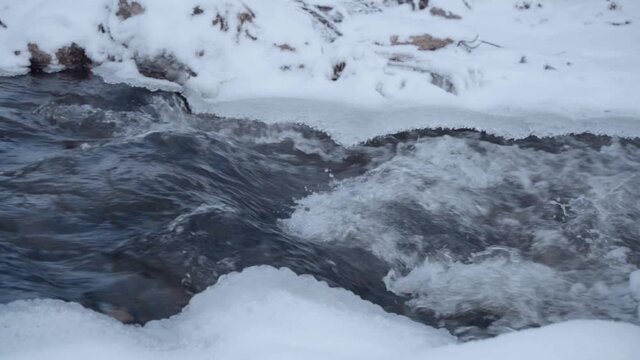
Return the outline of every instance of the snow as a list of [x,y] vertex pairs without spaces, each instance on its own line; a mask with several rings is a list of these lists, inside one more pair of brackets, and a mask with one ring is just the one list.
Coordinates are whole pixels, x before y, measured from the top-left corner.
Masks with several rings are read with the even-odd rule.
[[408,356],[415,352],[433,347],[454,343],[455,339],[446,332],[427,327],[400,316],[385,313],[380,307],[364,301],[343,289],[333,289],[309,276],[298,276],[289,270],[266,267],[255,267],[221,278],[215,286],[194,297],[182,313],[166,320],[152,322],[143,327],[125,326],[114,320],[82,308],[78,305],[49,300],[22,301],[0,306],[0,359],[80,359],[91,358],[120,359],[207,359],[214,355],[221,359],[270,359],[293,358],[318,359],[385,359],[395,355]]
[[[552,298],[557,302],[557,293],[565,290],[564,279],[552,269],[544,265],[528,261],[499,258],[490,258],[481,262],[469,264],[464,264],[459,262],[448,264],[427,259],[424,263],[414,269],[406,276],[398,276],[393,270],[385,279],[390,290],[399,294],[419,293],[420,297],[412,301],[413,306],[432,309],[439,314],[452,315],[480,309],[493,313],[499,313],[505,309],[514,314],[508,315],[516,319],[509,322],[509,326],[518,327],[526,326],[527,322],[542,323],[546,322],[540,310],[545,307],[545,302]],[[524,319],[523,323],[517,323],[519,318]],[[498,321],[493,327],[505,321]]]
[[[526,10],[516,8],[524,1],[480,0],[454,1],[432,0],[422,12],[392,1],[332,0],[182,0],[138,0],[145,12],[127,19],[117,16],[118,0],[56,1],[28,0],[20,2],[1,0],[0,19],[7,27],[0,27],[0,74],[25,74],[29,63],[28,43],[33,43],[49,54],[75,41],[94,62],[93,71],[111,82],[123,82],[152,88],[184,91],[198,112],[215,112],[221,115],[258,118],[264,121],[301,121],[326,131],[345,144],[352,144],[374,136],[406,129],[437,126],[477,128],[510,137],[522,137],[530,134],[545,135],[582,131],[633,136],[640,136],[640,104],[636,99],[640,84],[636,60],[640,52],[640,3],[633,0],[618,0],[616,9],[610,9],[611,3],[603,0],[539,0]],[[152,60],[165,56],[198,75],[182,74],[165,81],[140,75],[135,63]],[[420,51],[413,45],[392,45],[390,38],[397,35],[400,42],[421,34],[453,39],[454,43],[436,51]],[[469,52],[455,42],[476,38],[501,46],[483,44]],[[461,16],[460,21],[431,15],[429,10],[436,6]],[[432,73],[451,83],[454,94],[432,83]],[[345,69],[336,81],[332,81],[334,65],[345,62]],[[61,70],[55,59],[47,71]],[[321,11],[318,5],[333,7],[330,11]],[[197,5],[204,13],[192,14]],[[218,15],[226,21],[214,23]]]
[[[508,138],[521,139],[533,134],[542,137],[564,134],[588,132],[613,136],[630,137],[640,137],[640,128],[637,116],[605,116],[571,117],[543,111],[525,111],[521,110],[498,114],[448,106],[405,106],[401,104],[391,104],[383,108],[364,108],[338,102],[287,98],[258,98],[230,101],[222,101],[206,105],[207,111],[233,118],[248,118],[269,123],[288,122],[302,123],[326,132],[337,142],[344,145],[354,145],[381,135],[391,134],[407,130],[426,128],[464,128],[480,130]],[[192,99],[193,108],[204,109],[198,101]]]
[[441,347],[428,352],[428,359],[439,360],[478,359],[534,359],[557,360],[575,359],[588,360],[611,359],[638,359],[638,339],[640,335],[637,326],[627,324],[597,321],[573,321],[548,326],[539,329],[522,331],[504,335],[493,339],[475,342],[471,342],[456,346]]
[[163,359],[293,359],[476,359],[479,354],[488,359],[610,359],[633,359],[640,351],[640,327],[628,324],[599,321],[573,321],[501,336],[493,339],[458,345],[454,337],[443,331],[413,322],[401,316],[386,313],[379,307],[367,302],[344,290],[331,288],[309,276],[299,276],[288,270],[263,266],[250,268],[221,278],[217,284],[194,297],[181,313],[169,319],[151,322],[143,327],[121,324],[115,320],[73,304],[52,300],[38,300],[20,301],[0,306],[0,359]]

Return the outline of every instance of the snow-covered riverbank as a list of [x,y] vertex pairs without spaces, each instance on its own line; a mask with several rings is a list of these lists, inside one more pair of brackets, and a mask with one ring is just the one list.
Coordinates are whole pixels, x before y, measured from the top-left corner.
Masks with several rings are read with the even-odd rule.
[[628,324],[602,321],[573,321],[500,336],[493,339],[457,345],[455,338],[446,332],[413,322],[400,316],[390,314],[344,290],[331,288],[309,276],[297,276],[287,269],[279,270],[269,267],[254,267],[237,274],[226,275],[216,285],[195,297],[182,313],[166,320],[152,322],[143,327],[122,325],[115,320],[71,304],[51,300],[18,302],[0,306],[0,359],[168,359],[349,359],[492,359],[527,359],[634,360],[640,351],[640,327]]
[[[387,0],[251,0],[123,1],[111,0],[71,1],[31,1],[5,2],[0,7],[0,73],[17,74],[33,70],[56,71],[64,68],[89,69],[110,81],[183,91],[197,111],[257,118],[264,112],[267,121],[300,121],[326,130],[347,143],[406,128],[441,126],[474,127],[508,136],[543,135],[581,131],[615,134],[640,135],[640,126],[635,125],[640,113],[640,103],[635,99],[640,91],[640,72],[637,68],[640,45],[640,3],[631,0],[501,1],[482,0],[417,2],[414,6]],[[477,120],[487,114],[503,120]],[[366,127],[365,135],[349,138],[349,134],[361,132]],[[392,120],[386,119],[388,113],[401,114]]]

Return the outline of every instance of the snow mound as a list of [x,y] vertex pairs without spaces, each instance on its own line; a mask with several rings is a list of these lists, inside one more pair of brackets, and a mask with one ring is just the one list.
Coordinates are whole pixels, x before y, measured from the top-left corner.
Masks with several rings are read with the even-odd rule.
[[[640,52],[640,3],[633,0],[610,2],[599,0],[541,0],[536,2],[509,0],[430,1],[425,9],[424,2],[393,0],[181,0],[123,0],[51,1],[27,0],[19,2],[3,1],[0,5],[0,74],[19,74],[29,71],[90,70],[111,81],[184,92],[195,105],[193,110],[230,116],[261,117],[257,111],[269,110],[270,120],[307,122],[352,141],[346,134],[357,132],[366,124],[368,137],[409,128],[436,126],[468,126],[496,132],[506,128],[503,135],[566,133],[578,130],[640,136],[636,120],[640,115],[640,105],[635,98],[640,89],[640,73],[635,60]],[[308,119],[299,107],[307,101],[319,102],[306,113],[325,107],[321,118]],[[476,112],[513,116],[496,125],[492,120],[476,120]],[[532,112],[538,114],[535,121],[518,121]],[[385,111],[370,122],[366,120],[381,110]],[[254,109],[255,99],[261,99],[261,107]],[[461,108],[465,117],[455,118]],[[337,120],[332,120],[333,109],[338,113]],[[349,121],[355,112],[357,121]]]
[[447,332],[427,327],[400,316],[385,313],[380,307],[364,301],[345,290],[333,289],[309,276],[298,276],[286,269],[279,270],[269,267],[255,267],[221,278],[217,285],[194,297],[182,313],[166,320],[152,322],[143,327],[125,326],[110,318],[82,308],[78,305],[51,300],[19,301],[0,307],[0,359],[81,359],[90,358],[119,359],[209,359],[213,354],[222,359],[271,359],[294,358],[317,359],[387,359],[397,355],[408,357],[414,352],[456,342]]
[[578,321],[502,336],[495,339],[460,345],[447,333],[411,321],[403,317],[386,313],[380,307],[364,301],[343,289],[333,289],[309,276],[298,276],[289,270],[266,267],[255,267],[221,278],[217,284],[195,297],[182,313],[169,319],[152,322],[143,327],[123,325],[112,319],[85,309],[78,305],[51,300],[20,301],[0,306],[0,359],[24,359],[209,359],[213,356],[222,359],[387,359],[391,358],[414,359],[473,359],[479,352],[490,359],[611,359],[632,359],[640,350],[640,328],[629,324],[592,321]]

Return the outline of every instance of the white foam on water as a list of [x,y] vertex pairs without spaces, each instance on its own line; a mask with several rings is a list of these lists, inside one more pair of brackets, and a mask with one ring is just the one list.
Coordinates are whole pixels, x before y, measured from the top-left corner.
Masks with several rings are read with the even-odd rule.
[[634,146],[624,146],[615,141],[597,150],[576,144],[565,146],[555,153],[516,146],[500,145],[477,139],[443,136],[399,144],[391,158],[360,176],[336,182],[331,190],[312,194],[300,200],[291,217],[280,222],[285,230],[303,240],[325,244],[365,248],[388,263],[392,270],[385,280],[389,290],[412,297],[409,304],[416,309],[426,309],[446,318],[472,313],[487,313],[497,318],[492,331],[499,333],[528,325],[545,324],[571,318],[610,318],[637,322],[635,311],[638,303],[631,295],[628,278],[637,267],[627,262],[629,241],[640,232],[636,221],[640,162],[640,154]]
[[411,302],[412,306],[430,309],[441,315],[452,315],[483,311],[489,313],[502,313],[506,309],[514,313],[509,316],[525,320],[521,323],[504,321],[491,325],[518,328],[533,323],[545,323],[542,311],[545,307],[545,303],[554,300],[554,306],[560,306],[557,302],[557,294],[566,291],[567,287],[565,280],[552,269],[544,265],[519,259],[493,257],[479,262],[469,263],[434,261],[427,259],[419,266],[413,269],[405,276],[398,276],[393,270],[385,279],[390,290],[400,294],[420,294]]

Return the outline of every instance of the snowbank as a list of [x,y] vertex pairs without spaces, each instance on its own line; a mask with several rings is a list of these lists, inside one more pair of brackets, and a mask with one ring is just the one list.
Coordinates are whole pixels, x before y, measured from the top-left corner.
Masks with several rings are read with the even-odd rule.
[[426,353],[423,358],[435,360],[487,359],[528,359],[563,360],[572,359],[589,360],[612,359],[637,359],[640,348],[637,341],[640,337],[639,327],[627,324],[597,321],[573,321],[552,325],[538,329],[524,331],[503,335],[493,339],[434,349]]
[[0,306],[0,359],[182,359],[319,359],[475,359],[479,356],[492,359],[633,359],[640,351],[640,328],[629,324],[595,321],[575,321],[507,335],[481,342],[458,345],[453,337],[446,333],[411,321],[403,317],[386,313],[380,308],[342,289],[333,289],[309,276],[298,276],[286,269],[279,270],[269,267],[256,267],[223,277],[215,286],[194,297],[182,313],[166,320],[152,322],[143,327],[123,325],[112,319],[82,308],[78,305],[51,300],[20,301]]
[[[0,1],[0,74],[20,74],[32,70],[91,69],[107,80],[182,91],[195,103],[195,110],[231,116],[261,117],[261,112],[268,112],[268,121],[306,121],[349,142],[408,128],[435,126],[470,126],[511,136],[587,131],[640,136],[640,106],[635,95],[640,91],[640,77],[636,59],[640,52],[640,3],[632,0],[551,0],[529,1],[475,0],[457,1],[431,0],[426,8],[395,0],[187,0],[178,2],[169,0],[123,0],[51,1]],[[483,119],[499,113],[498,120],[475,120],[478,112]],[[362,130],[366,126],[366,136],[350,136]],[[322,117],[312,115],[322,108]],[[367,119],[382,109],[370,123]]]

